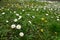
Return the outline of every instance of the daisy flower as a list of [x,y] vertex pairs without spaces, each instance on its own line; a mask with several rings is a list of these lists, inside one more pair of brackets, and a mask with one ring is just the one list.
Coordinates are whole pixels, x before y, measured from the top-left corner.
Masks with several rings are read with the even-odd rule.
[[17,29],[21,29],[21,25],[17,25],[16,28]]
[[19,19],[14,19],[14,22],[17,22],[18,20]]
[[23,34],[25,33],[21,32],[20,31],[19,36],[23,37],[25,35]]
[[14,25],[13,23],[11,26],[12,29],[16,27],[15,23]]

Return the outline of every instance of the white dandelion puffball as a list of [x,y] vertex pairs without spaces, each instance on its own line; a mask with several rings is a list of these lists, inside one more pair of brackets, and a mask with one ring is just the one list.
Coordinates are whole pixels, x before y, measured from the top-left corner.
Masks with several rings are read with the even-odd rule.
[[19,19],[14,19],[14,22],[17,22],[18,20]]
[[4,15],[5,13],[6,12],[1,13]]
[[21,19],[23,17],[21,16],[20,15],[18,19]]
[[49,14],[46,14],[47,17]]
[[16,28],[17,29],[21,29],[21,25],[17,25]]
[[22,37],[25,35],[23,34],[25,33],[21,32],[18,34]]
[[12,23],[11,28],[15,28],[16,26],[17,25],[13,24]]

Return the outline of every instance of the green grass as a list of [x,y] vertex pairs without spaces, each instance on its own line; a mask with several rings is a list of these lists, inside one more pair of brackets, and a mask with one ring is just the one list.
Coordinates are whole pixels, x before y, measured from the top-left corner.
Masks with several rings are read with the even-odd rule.
[[[60,10],[59,7],[60,5],[54,4],[53,3],[52,4],[47,2],[24,2],[23,5],[21,5],[19,3],[18,4],[9,4],[9,5],[5,5],[0,8],[1,10],[0,10],[0,40],[60,40]],[[12,24],[16,24],[16,25],[20,24],[23,27],[21,29],[17,30],[16,28],[13,29],[11,27]],[[15,15],[18,14],[23,17],[19,20],[16,22],[13,21],[14,19],[18,19],[18,16]],[[23,37],[19,36],[19,33],[22,32],[24,33],[24,36]],[[57,5],[58,7],[55,7],[54,5]],[[7,23],[6,20],[10,21]],[[3,12],[5,12],[5,14],[2,14]],[[31,23],[29,23],[28,21],[31,21]],[[46,9],[44,7],[47,6]],[[38,7],[38,11],[36,11]],[[30,7],[33,6],[33,8]],[[13,12],[16,11],[16,13]],[[28,7],[27,5],[29,5]],[[52,9],[51,11],[50,9]],[[24,11],[22,11],[23,9]],[[51,6],[48,6],[51,5]],[[45,15],[48,14],[48,15]],[[32,4],[34,4],[32,5]],[[14,5],[12,6],[12,5]],[[52,5],[53,5],[53,6]],[[26,6],[26,7],[25,6]],[[36,6],[36,7],[35,6]]]

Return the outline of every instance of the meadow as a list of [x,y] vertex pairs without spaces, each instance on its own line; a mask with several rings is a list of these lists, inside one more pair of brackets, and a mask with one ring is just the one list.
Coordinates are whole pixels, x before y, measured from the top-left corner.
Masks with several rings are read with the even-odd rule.
[[59,6],[60,3],[56,2],[50,2],[52,1],[48,2],[39,2],[31,1],[33,2],[28,2],[14,3],[8,3],[0,4],[0,40],[60,40],[60,4]]

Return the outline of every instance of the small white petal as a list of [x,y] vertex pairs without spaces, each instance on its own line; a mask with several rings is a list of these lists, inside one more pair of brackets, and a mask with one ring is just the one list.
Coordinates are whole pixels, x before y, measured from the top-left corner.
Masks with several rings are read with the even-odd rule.
[[16,26],[17,25],[13,24],[12,23],[11,28],[15,28]]
[[17,25],[16,28],[17,29],[21,29],[21,25]]
[[25,33],[21,32],[18,34],[22,37],[25,35],[23,34]]

